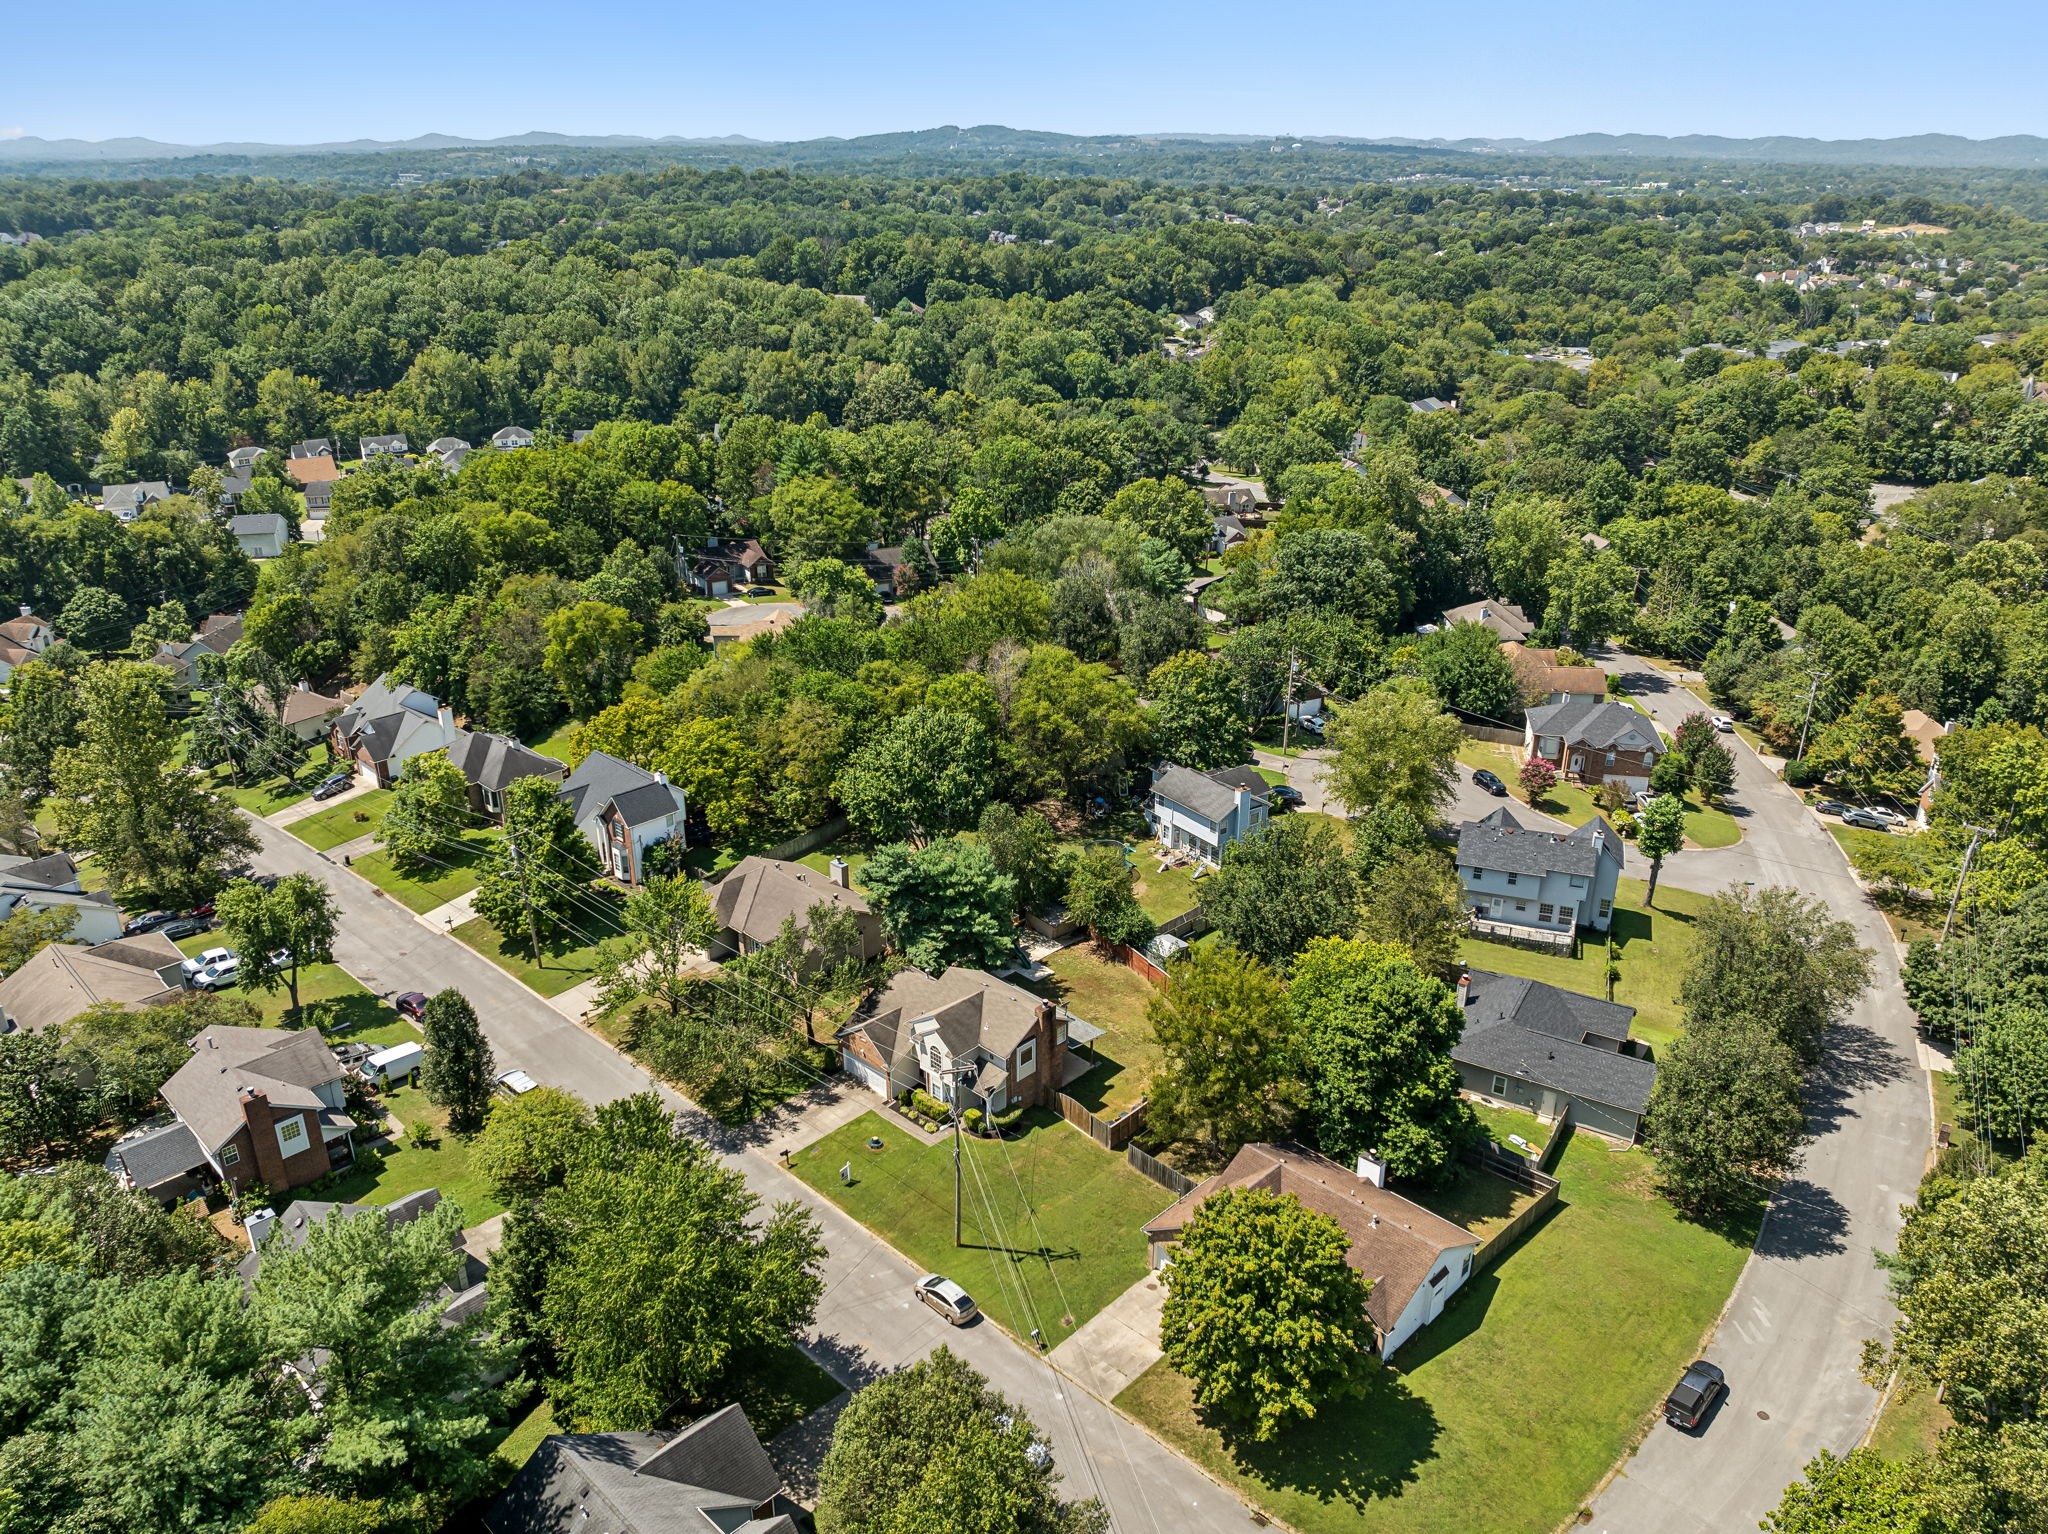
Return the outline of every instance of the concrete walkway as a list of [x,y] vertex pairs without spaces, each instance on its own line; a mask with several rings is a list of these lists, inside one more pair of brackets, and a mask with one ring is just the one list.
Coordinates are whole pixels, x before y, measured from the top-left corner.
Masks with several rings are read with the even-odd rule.
[[1157,1271],[1148,1273],[1050,1353],[1051,1363],[1101,1401],[1109,1402],[1162,1357],[1160,1342],[1161,1317],[1168,1289]]
[[447,933],[473,918],[475,914],[473,903],[476,891],[471,890],[440,906],[416,916],[416,920],[433,931]]

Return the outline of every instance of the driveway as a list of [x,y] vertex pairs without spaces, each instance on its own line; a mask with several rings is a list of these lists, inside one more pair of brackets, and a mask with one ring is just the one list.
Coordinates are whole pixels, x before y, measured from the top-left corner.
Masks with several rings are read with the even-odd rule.
[[[1913,1199],[1931,1141],[1931,1109],[1898,976],[1898,950],[1882,917],[1863,895],[1832,836],[1746,745],[1737,741],[1735,801],[1745,840],[1733,848],[1682,853],[1666,867],[1672,880],[1709,891],[1732,883],[1789,884],[1823,901],[1876,954],[1876,983],[1829,1041],[1828,1056],[1808,1087],[1813,1142],[1799,1171],[1778,1190],[1722,1322],[1702,1351],[1728,1373],[1731,1393],[1703,1433],[1688,1435],[1659,1424],[1593,1506],[1592,1529],[1612,1534],[1680,1534],[1754,1527],[1821,1448],[1844,1454],[1862,1439],[1878,1401],[1856,1372],[1861,1342],[1887,1330],[1894,1314],[1873,1253],[1895,1248],[1903,1204]],[[1647,664],[1618,654],[1603,659],[1667,730],[1701,705]]]
[[[313,873],[334,891],[341,919],[335,960],[367,987],[383,995],[456,986],[473,1002],[500,1069],[518,1068],[597,1104],[653,1088],[700,1131],[764,1202],[801,1202],[821,1221],[827,1251],[816,1323],[805,1339],[809,1351],[841,1381],[854,1386],[913,1362],[943,1342],[988,1376],[993,1385],[1029,1413],[1051,1441],[1069,1496],[1101,1496],[1120,1534],[1234,1534],[1248,1525],[1249,1512],[1239,1500],[985,1320],[954,1330],[909,1297],[919,1271],[825,1199],[779,1168],[773,1148],[794,1131],[777,1117],[736,1136],[704,1121],[687,1102],[460,942],[423,926],[401,905],[283,831],[256,821],[261,871]],[[808,1103],[790,1119],[847,1112],[853,1102]]]

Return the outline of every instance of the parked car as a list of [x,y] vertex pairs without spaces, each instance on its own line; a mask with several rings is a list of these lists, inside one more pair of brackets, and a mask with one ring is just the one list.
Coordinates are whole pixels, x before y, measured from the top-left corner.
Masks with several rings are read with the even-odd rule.
[[1325,722],[1320,715],[1306,715],[1297,720],[1298,727],[1309,733],[1320,737],[1324,734]]
[[1669,1424],[1687,1431],[1697,1429],[1707,1416],[1714,1403],[1727,1389],[1724,1372],[1716,1365],[1700,1359],[1689,1365],[1680,1381],[1667,1398],[1664,1415]]
[[206,919],[212,919],[217,913],[216,905],[209,901],[195,906],[183,914],[188,917]]
[[1282,784],[1271,787],[1270,796],[1275,808],[1286,809],[1297,808],[1304,800],[1301,792],[1290,785]]
[[496,1080],[497,1089],[507,1095],[516,1097],[537,1089],[539,1085],[526,1071],[516,1069],[502,1074]]
[[774,597],[777,593],[774,588],[766,586],[754,586],[746,589],[745,595],[758,598]]
[[231,953],[199,971],[190,981],[192,988],[213,992],[238,983],[241,960]]
[[1855,808],[1842,801],[1827,799],[1823,799],[1816,802],[1813,807],[1818,814],[1839,816]]
[[1885,806],[1872,806],[1867,808],[1869,813],[1883,819],[1891,826],[1902,828],[1909,827],[1914,823],[1911,817]]
[[1509,792],[1505,783],[1495,772],[1482,768],[1473,772],[1473,781],[1475,785],[1489,794],[1498,797],[1506,797]]
[[174,941],[201,933],[209,929],[211,921],[197,916],[185,916],[172,919],[156,929],[163,936]]
[[416,1020],[422,1019],[427,998],[423,993],[415,991],[400,994],[393,1001],[394,1008],[403,1015]]
[[345,1068],[353,1068],[363,1060],[376,1053],[380,1046],[357,1041],[341,1043],[332,1047],[332,1051],[337,1061]]
[[919,1279],[914,1287],[914,1297],[944,1318],[950,1325],[959,1326],[966,1324],[978,1315],[978,1307],[962,1287],[951,1280],[936,1274],[929,1274]]
[[270,953],[265,960],[265,967],[270,970],[282,970],[291,966],[294,961],[294,957],[290,950],[281,948]]
[[322,780],[313,790],[312,799],[323,801],[334,797],[347,790],[355,780],[352,772],[338,772]]
[[1892,820],[1881,812],[1861,806],[1847,806],[1840,814],[1841,823],[1845,826],[1867,829],[1889,833],[1892,828]]
[[1639,813],[1659,796],[1655,791],[1646,789],[1636,791],[1632,797],[1632,808]]
[[171,913],[157,910],[145,913],[129,920],[123,926],[123,935],[132,936],[144,934],[158,929],[175,919]]
[[1729,716],[1717,714],[1713,716],[1711,722],[1716,730],[1723,733],[1733,733],[1735,726],[1733,719]]
[[189,983],[203,971],[222,961],[235,958],[233,951],[224,947],[215,947],[183,960],[180,970]]

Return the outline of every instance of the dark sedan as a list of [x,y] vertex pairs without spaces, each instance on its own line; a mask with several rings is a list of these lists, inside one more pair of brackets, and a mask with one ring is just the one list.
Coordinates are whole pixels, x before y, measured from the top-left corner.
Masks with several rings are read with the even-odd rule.
[[313,791],[312,798],[321,801],[330,799],[346,791],[354,782],[354,775],[350,772],[334,773],[321,781]]
[[1706,1418],[1717,1399],[1727,1392],[1724,1372],[1712,1362],[1701,1360],[1692,1363],[1668,1397],[1665,1406],[1665,1418],[1670,1425],[1689,1431],[1697,1429]]
[[174,920],[173,913],[157,910],[137,916],[125,923],[123,929],[124,935],[133,936],[151,932]]
[[1503,780],[1491,770],[1482,768],[1475,771],[1472,777],[1475,785],[1491,795],[1498,797],[1506,797],[1509,791]]
[[167,922],[157,929],[163,936],[174,941],[199,934],[208,930],[212,924],[208,919],[193,915],[179,917]]
[[1298,808],[1303,801],[1302,793],[1290,785],[1281,784],[1272,786],[1270,790],[1270,798],[1275,808],[1284,809]]

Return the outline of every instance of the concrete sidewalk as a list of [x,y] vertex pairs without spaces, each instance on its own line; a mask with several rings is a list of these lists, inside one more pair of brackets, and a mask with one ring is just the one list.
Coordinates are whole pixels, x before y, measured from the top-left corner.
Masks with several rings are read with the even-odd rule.
[[1051,1364],[1106,1404],[1162,1357],[1159,1337],[1167,1287],[1156,1270],[1138,1281],[1050,1353]]

